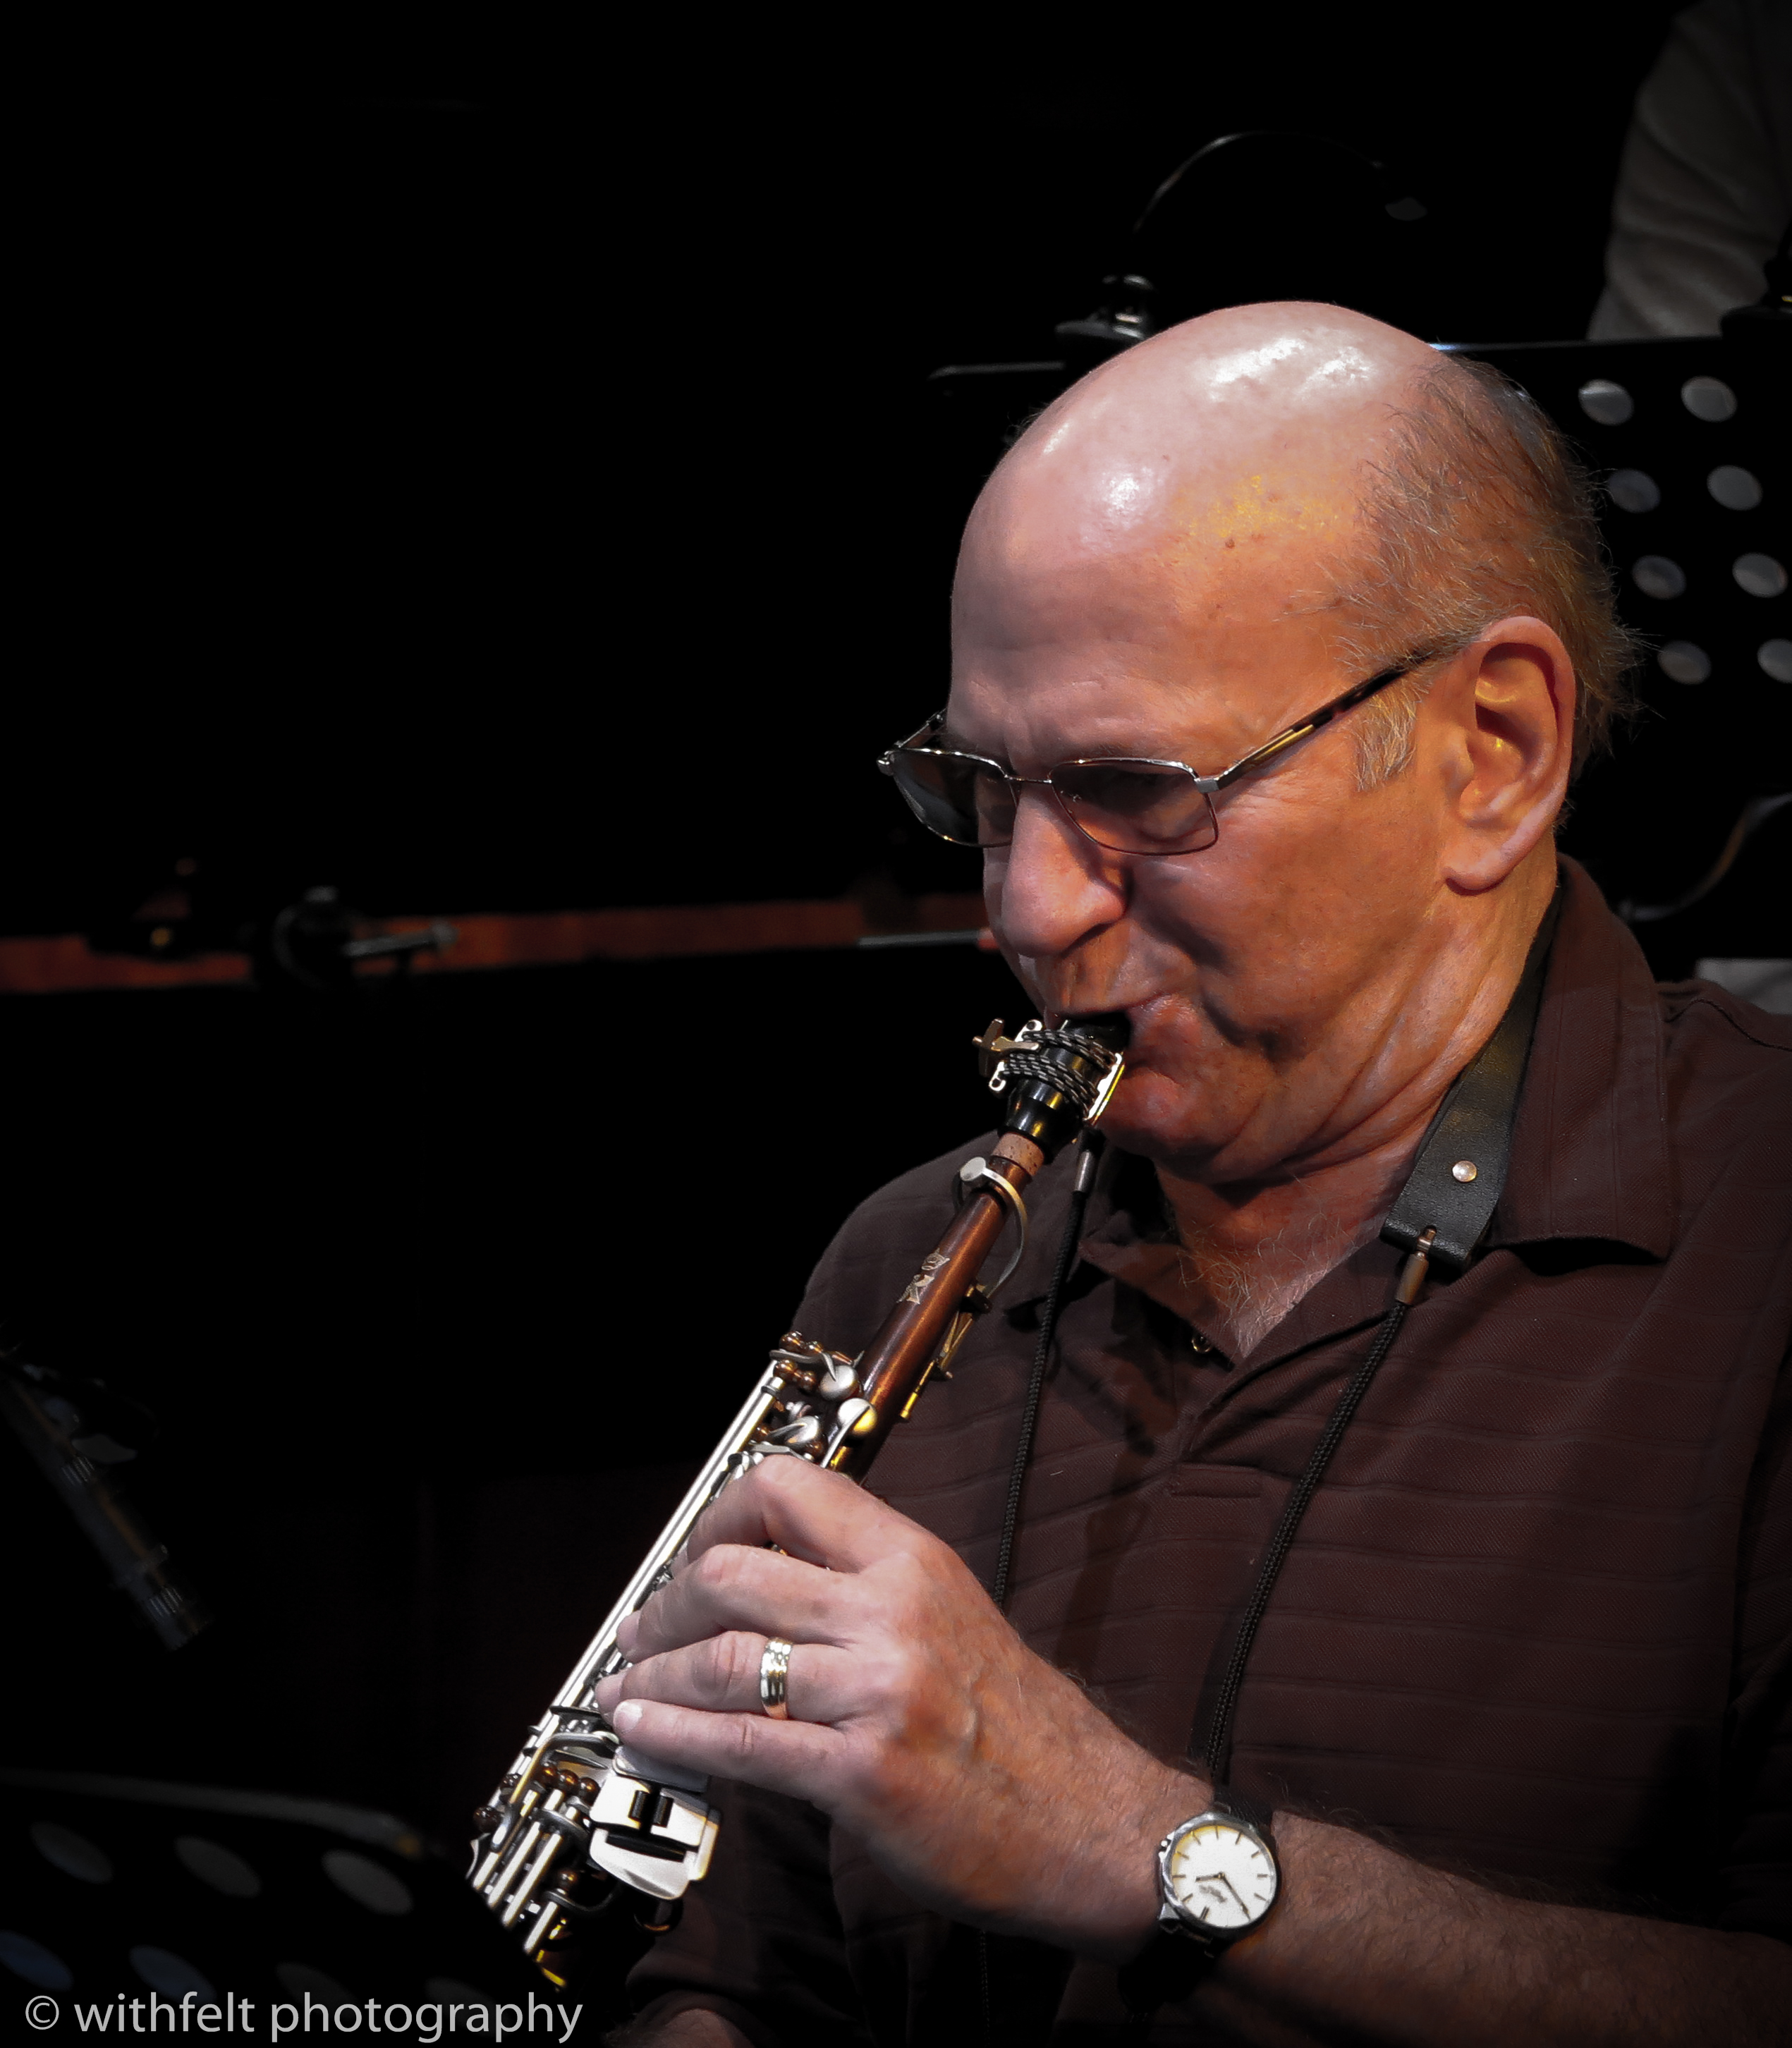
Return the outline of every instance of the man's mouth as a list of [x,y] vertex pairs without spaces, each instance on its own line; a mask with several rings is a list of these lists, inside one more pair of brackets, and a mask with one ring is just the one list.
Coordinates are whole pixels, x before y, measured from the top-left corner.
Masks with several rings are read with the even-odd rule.
[[1131,1041],[1131,1022],[1125,1010],[1105,1010],[1066,1014],[1057,1021],[1073,1028],[1092,1030],[1101,1041],[1115,1051],[1124,1051]]

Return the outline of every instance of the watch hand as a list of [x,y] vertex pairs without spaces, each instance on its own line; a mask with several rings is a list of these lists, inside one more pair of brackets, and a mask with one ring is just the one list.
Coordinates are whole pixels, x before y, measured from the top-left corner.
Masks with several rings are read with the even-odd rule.
[[1193,1879],[1194,1886],[1219,1884],[1223,1885],[1240,1910],[1248,1916],[1251,1910],[1237,1891],[1222,1872],[1216,1871],[1212,1873],[1199,1875]]

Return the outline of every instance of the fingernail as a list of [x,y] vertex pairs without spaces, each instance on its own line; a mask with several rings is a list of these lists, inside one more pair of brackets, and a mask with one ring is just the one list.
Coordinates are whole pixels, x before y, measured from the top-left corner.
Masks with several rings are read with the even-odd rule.
[[638,1724],[642,1712],[642,1705],[638,1701],[629,1700],[619,1703],[611,1716],[612,1724],[617,1733],[626,1739]]

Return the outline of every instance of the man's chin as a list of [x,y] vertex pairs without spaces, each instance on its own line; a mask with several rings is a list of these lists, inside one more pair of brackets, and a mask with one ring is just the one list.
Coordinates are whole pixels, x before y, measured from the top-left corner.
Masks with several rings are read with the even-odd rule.
[[1193,1091],[1149,1069],[1129,1072],[1101,1119],[1100,1130],[1109,1141],[1124,1150],[1194,1176],[1224,1146],[1230,1134],[1215,1127],[1210,1107],[1200,1102]]

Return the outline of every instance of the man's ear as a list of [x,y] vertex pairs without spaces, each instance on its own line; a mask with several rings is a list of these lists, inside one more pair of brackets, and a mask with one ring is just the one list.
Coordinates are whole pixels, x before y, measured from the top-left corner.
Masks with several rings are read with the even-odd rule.
[[1498,885],[1550,832],[1565,797],[1573,758],[1576,684],[1572,662],[1557,634],[1537,618],[1514,617],[1488,628],[1458,660],[1449,687],[1437,693],[1442,729],[1433,728],[1449,809],[1443,867],[1444,879],[1462,892],[1474,894]]

